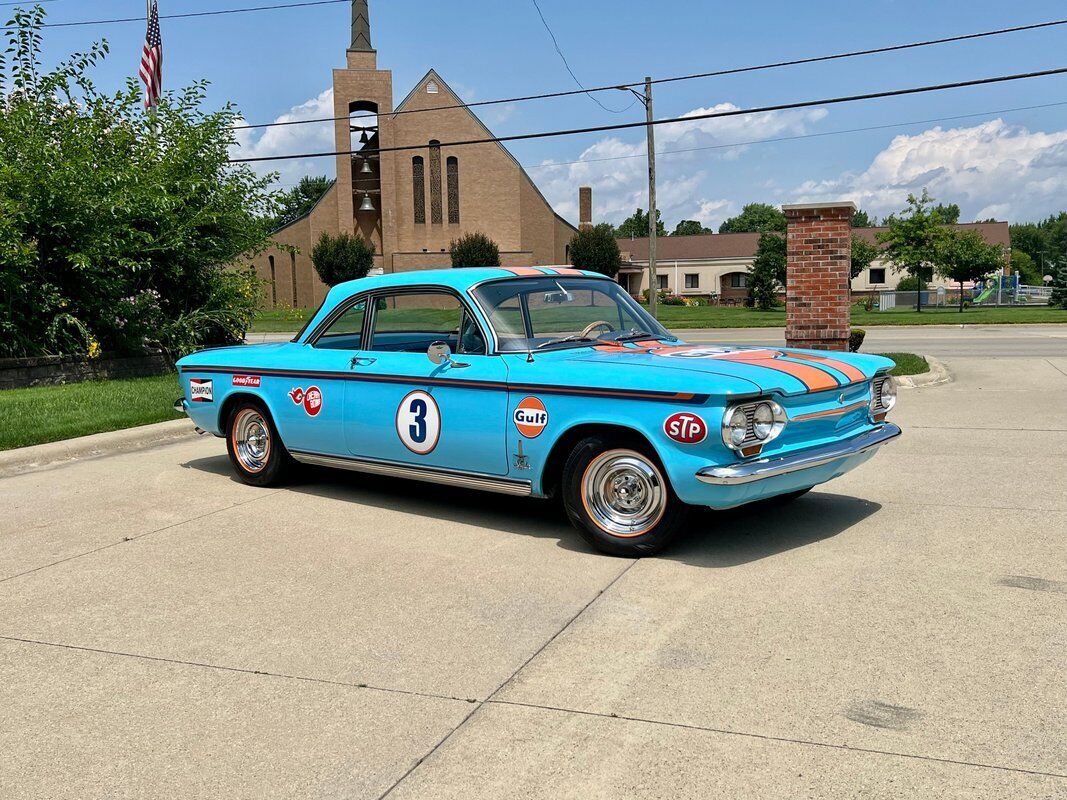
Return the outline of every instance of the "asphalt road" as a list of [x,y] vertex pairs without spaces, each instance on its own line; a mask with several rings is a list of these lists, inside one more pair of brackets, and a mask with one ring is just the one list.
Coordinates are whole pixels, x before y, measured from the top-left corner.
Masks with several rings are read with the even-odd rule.
[[222,442],[206,437],[0,480],[0,797],[21,798],[821,798],[1067,798],[1067,402],[1067,357],[946,359],[952,383],[903,391],[896,417],[906,434],[856,471],[783,508],[761,506],[702,516],[665,556],[631,562],[591,553],[549,504],[348,474],[314,473],[287,489],[253,489],[231,479]]
[[[895,326],[870,327],[866,329],[864,352],[915,352],[940,358],[963,357],[1067,357],[1067,324],[1055,325]],[[682,329],[674,332],[686,341],[701,342],[784,345],[784,328],[731,328],[727,329]],[[249,342],[290,340],[292,333],[249,334]]]

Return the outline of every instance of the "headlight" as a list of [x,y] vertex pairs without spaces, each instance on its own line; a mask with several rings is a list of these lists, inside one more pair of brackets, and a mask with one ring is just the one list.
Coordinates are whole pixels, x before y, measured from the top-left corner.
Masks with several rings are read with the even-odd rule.
[[722,438],[727,447],[741,452],[746,456],[757,454],[765,444],[777,437],[785,427],[787,420],[784,410],[777,402],[770,400],[759,400],[727,407],[724,413],[722,424]]
[[873,379],[872,384],[872,391],[870,405],[870,414],[877,419],[883,418],[895,405],[897,397],[897,393],[894,379],[890,376],[884,376]]
[[757,439],[764,441],[770,436],[774,426],[774,415],[770,406],[764,403],[762,403],[755,407],[753,426],[753,431]]

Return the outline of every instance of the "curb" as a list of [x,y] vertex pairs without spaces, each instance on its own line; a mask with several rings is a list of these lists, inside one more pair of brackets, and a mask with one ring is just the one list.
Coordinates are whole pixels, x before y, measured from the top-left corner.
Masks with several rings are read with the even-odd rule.
[[71,461],[139,450],[160,444],[185,439],[195,435],[193,424],[186,418],[91,435],[46,444],[36,445],[0,452],[0,478],[36,471]]
[[921,388],[944,384],[949,382],[954,378],[943,363],[930,356],[923,356],[926,360],[930,367],[929,371],[923,374],[908,376],[901,376],[896,378],[898,386],[908,388]]

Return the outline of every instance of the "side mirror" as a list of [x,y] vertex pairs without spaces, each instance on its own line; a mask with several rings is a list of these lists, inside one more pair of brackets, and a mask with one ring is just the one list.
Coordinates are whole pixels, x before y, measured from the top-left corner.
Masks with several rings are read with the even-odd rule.
[[436,365],[451,361],[451,350],[448,344],[444,342],[438,341],[432,343],[427,350],[427,356],[432,363]]

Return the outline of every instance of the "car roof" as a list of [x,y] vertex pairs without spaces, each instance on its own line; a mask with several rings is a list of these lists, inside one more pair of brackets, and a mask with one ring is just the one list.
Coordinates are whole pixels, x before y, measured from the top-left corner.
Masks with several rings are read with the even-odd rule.
[[328,300],[332,302],[369,290],[430,284],[443,286],[463,292],[475,284],[490,280],[514,279],[537,277],[583,277],[605,279],[604,274],[561,266],[540,267],[489,267],[418,270],[372,276],[338,284],[329,291]]

